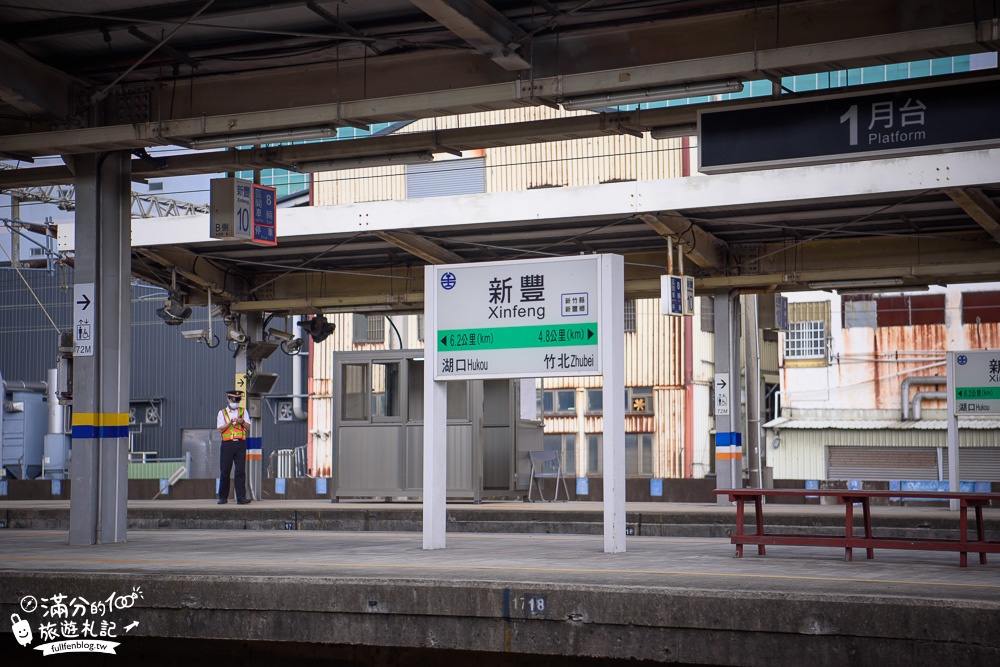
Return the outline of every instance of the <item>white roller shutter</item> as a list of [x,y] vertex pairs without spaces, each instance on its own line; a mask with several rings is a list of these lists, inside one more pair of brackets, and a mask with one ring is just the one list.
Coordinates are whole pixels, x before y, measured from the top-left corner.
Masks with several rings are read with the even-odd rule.
[[406,165],[406,195],[407,199],[485,193],[485,158],[475,158],[448,160]]
[[[1000,449],[990,448],[962,448],[959,452],[959,477],[961,481],[981,481],[1000,482]],[[942,449],[943,479],[949,479],[949,470],[947,449]]]
[[938,480],[938,459],[936,449],[875,448],[847,447],[828,447],[827,452],[827,480]]

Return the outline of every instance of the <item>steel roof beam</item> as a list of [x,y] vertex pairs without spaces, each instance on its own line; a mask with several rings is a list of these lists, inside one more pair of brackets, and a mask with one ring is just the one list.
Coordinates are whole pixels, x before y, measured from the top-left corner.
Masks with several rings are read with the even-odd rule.
[[35,117],[41,116],[64,121],[71,115],[70,98],[72,90],[82,87],[78,81],[58,70],[43,64],[30,56],[16,45],[0,40],[0,62],[4,63],[0,70],[0,99],[28,115]]
[[525,35],[523,30],[483,0],[409,0],[415,5],[479,52],[487,56],[503,68],[510,71],[518,71],[532,68],[530,64],[516,52],[520,45],[517,41]]
[[[601,33],[587,35],[590,52],[605,54],[599,63],[609,69],[587,71],[576,62],[572,71],[547,75],[535,68],[535,78],[518,81],[498,69],[481,67],[478,55],[462,52],[431,56],[387,56],[332,65],[318,65],[300,72],[261,72],[255,75],[255,86],[247,86],[243,77],[223,74],[196,78],[189,86],[168,86],[156,95],[176,97],[176,108],[190,109],[190,117],[153,122],[32,134],[28,125],[9,119],[0,122],[0,153],[42,155],[158,145],[185,138],[225,134],[234,131],[253,132],[324,123],[393,121],[513,107],[580,94],[618,91],[721,77],[759,78],[761,70],[798,73],[925,57],[931,52],[946,55],[984,50],[976,23],[963,23],[903,32],[876,25],[868,31],[886,30],[885,34],[857,36],[834,41],[751,51],[720,39],[714,50],[691,44],[677,52],[705,54],[686,60],[663,62],[662,48],[656,52],[659,61],[654,61],[652,48],[635,66],[618,62],[621,36]],[[675,23],[632,29],[631,33],[649,43],[691,40],[692,26]],[[339,81],[345,95],[339,102],[329,102],[328,91],[314,82],[325,77]],[[259,89],[294,92],[295,104],[289,104],[287,95],[260,96]],[[743,25],[737,17],[719,25],[734,30]],[[560,60],[549,44],[546,58]],[[536,38],[536,59],[540,47]]]
[[989,233],[996,242],[1000,243],[1000,207],[979,188],[950,188],[945,191],[966,213]]

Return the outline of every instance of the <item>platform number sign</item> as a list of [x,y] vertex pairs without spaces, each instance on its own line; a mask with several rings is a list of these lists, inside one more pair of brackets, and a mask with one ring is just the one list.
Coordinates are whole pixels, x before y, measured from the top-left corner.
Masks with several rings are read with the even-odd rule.
[[210,234],[212,238],[252,241],[252,201],[254,184],[248,180],[233,178],[212,179],[210,191]]
[[255,244],[270,245],[277,245],[276,224],[276,190],[272,187],[255,184],[252,186],[253,202],[252,233],[252,240]]

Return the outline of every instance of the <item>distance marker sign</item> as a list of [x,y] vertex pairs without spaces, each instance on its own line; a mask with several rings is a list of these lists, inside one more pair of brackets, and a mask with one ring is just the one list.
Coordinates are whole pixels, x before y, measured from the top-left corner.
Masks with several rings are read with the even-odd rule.
[[433,268],[434,284],[427,287],[436,291],[436,335],[437,367],[434,371],[436,380],[601,375],[602,371],[599,341],[602,334],[600,313],[601,265],[599,255],[567,258],[438,266]]

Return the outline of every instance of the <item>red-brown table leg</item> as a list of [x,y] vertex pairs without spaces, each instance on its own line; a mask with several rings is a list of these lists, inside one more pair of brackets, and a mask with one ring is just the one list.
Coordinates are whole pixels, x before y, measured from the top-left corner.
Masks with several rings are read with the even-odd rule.
[[[968,537],[967,539],[967,510],[968,508],[966,502],[963,500],[960,505],[960,532],[959,539],[960,545],[968,547],[967,546]],[[960,567],[967,567],[967,550],[960,550]]]
[[[853,536],[853,499],[849,498],[845,498],[845,514],[846,518],[845,531],[845,540],[849,541]],[[848,541],[845,545],[845,561],[852,561],[853,557],[852,548]]]
[[[864,524],[864,534],[866,539],[871,540],[872,538],[871,518],[870,507],[870,498],[861,498],[863,510]],[[866,554],[868,559],[874,559],[874,550],[871,546],[866,549]]]
[[[762,504],[763,496],[755,496],[755,514],[757,535],[761,537],[764,533],[764,529]],[[758,555],[766,555],[765,544],[758,544]]]
[[736,558],[742,558],[743,554],[743,547],[742,538],[744,534],[744,498],[740,497],[735,499],[737,504],[736,539]]
[[[977,502],[975,508],[977,531],[977,537],[980,542],[985,542],[985,533],[983,521],[982,504]],[[979,553],[981,564],[987,564],[987,555],[985,551]]]

